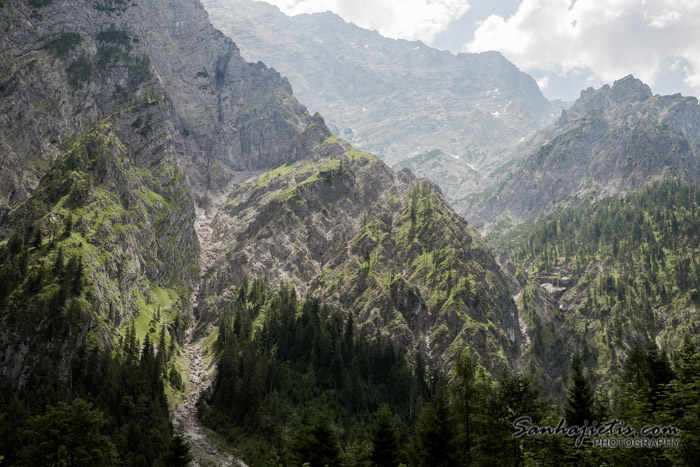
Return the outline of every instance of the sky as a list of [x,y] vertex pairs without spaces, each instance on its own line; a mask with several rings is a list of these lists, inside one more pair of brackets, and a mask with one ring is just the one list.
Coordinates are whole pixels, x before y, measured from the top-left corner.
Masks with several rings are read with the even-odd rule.
[[330,11],[363,28],[376,30],[387,37],[421,41],[430,46],[455,53],[497,50],[522,70],[534,77],[543,93],[549,99],[575,100],[583,89],[600,86],[631,74],[649,84],[654,93],[700,96],[700,0],[265,0],[277,6],[288,15]]

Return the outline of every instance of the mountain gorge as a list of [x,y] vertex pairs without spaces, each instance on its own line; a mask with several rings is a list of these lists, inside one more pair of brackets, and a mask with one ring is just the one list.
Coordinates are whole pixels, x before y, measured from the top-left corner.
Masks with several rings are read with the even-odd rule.
[[[52,296],[56,284],[42,275],[59,254],[82,260],[87,290],[76,289],[77,298],[36,305],[46,313],[53,307],[78,303],[101,324],[102,333],[85,326],[103,346],[133,319],[146,323],[156,318],[172,325],[176,316],[189,316],[194,296],[198,315],[214,322],[222,308],[217,304],[244,275],[267,278],[275,285],[292,284],[302,296],[315,296],[357,314],[359,324],[371,334],[382,333],[431,353],[436,359],[455,354],[463,341],[475,339],[478,352],[489,367],[512,366],[522,340],[517,308],[512,298],[518,282],[501,269],[487,246],[451,211],[435,186],[415,180],[408,172],[394,173],[379,160],[332,136],[319,115],[312,116],[296,101],[286,80],[262,65],[243,62],[234,44],[208,25],[206,13],[197,3],[184,2],[150,20],[145,12],[159,4],[97,3],[70,23],[71,5],[17,3],[4,5],[5,27],[9,36],[5,67],[18,80],[2,100],[9,119],[26,119],[32,130],[40,120],[44,134],[3,133],[3,144],[9,148],[4,164],[11,179],[4,192],[5,302],[10,317],[23,306],[29,285],[22,276],[36,271],[36,297]],[[6,333],[5,372],[19,378],[31,365],[24,361],[33,338],[30,327],[24,333]],[[44,106],[41,92],[61,96],[65,105]],[[139,327],[137,337],[143,340],[150,327]],[[65,24],[73,24],[75,31],[65,32]],[[33,33],[33,42],[18,37]],[[39,48],[22,50],[28,42]]]
[[[80,371],[108,371],[109,365],[83,368],[79,355],[120,349],[125,370],[138,363],[138,345],[145,343],[140,363],[145,375],[164,373],[164,387],[173,405],[182,392],[187,365],[183,352],[187,325],[199,324],[205,333],[236,300],[233,291],[247,277],[266,277],[273,286],[291,286],[303,297],[317,297],[342,316],[350,313],[365,336],[411,346],[438,368],[457,357],[466,341],[471,343],[482,364],[491,369],[512,368],[524,342],[518,310],[512,298],[518,283],[500,268],[489,247],[450,209],[437,187],[406,172],[395,173],[382,162],[332,135],[319,114],[311,116],[293,96],[288,81],[264,65],[244,62],[234,43],[210,26],[206,12],[196,1],[182,0],[167,7],[156,1],[129,3],[116,0],[85,5],[78,2],[2,2],[3,51],[2,126],[3,168],[1,241],[2,371],[12,388],[70,384]],[[110,427],[118,431],[124,409],[95,396],[97,407],[110,415]],[[136,455],[132,444],[115,443],[121,456]],[[97,386],[86,383],[77,393],[89,398]],[[158,341],[157,369],[149,356]],[[172,432],[164,428],[162,442],[167,444]],[[23,443],[20,429],[12,442]],[[150,464],[155,453],[144,454]]]
[[[117,328],[143,313],[149,313],[158,289],[168,290],[180,312],[186,314],[198,280],[200,243],[195,229],[194,210],[207,205],[209,193],[216,193],[235,178],[233,173],[270,167],[301,157],[313,157],[313,147],[330,135],[319,117],[312,118],[292,96],[288,82],[262,65],[247,64],[240,58],[234,44],[210,27],[205,11],[194,1],[163,10],[158,2],[95,4],[86,9],[78,3],[36,5],[20,2],[3,5],[4,69],[14,84],[4,88],[3,115],[12,122],[2,130],[2,145],[8,148],[4,155],[3,228],[7,236],[25,237],[25,231],[52,232],[50,249],[38,254],[52,258],[62,246],[55,241],[60,234],[79,252],[94,249],[95,253],[85,255],[86,276],[96,290],[87,297],[101,318],[108,310]],[[13,358],[14,352],[3,352],[11,373],[21,373],[22,359]],[[164,10],[153,18],[146,12]]]
[[[0,460],[12,465],[212,465],[235,462],[232,453],[252,464],[373,465],[378,464],[461,465],[522,462],[528,458],[615,464],[619,458],[595,449],[582,455],[569,440],[513,440],[511,418],[517,414],[532,414],[536,421],[556,420],[574,379],[567,370],[577,349],[600,398],[616,401],[615,413],[646,421],[655,416],[683,427],[687,451],[648,450],[649,458],[688,461],[699,441],[692,430],[695,399],[680,397],[697,389],[698,282],[698,105],[694,98],[652,96],[647,86],[630,77],[597,91],[589,90],[556,123],[526,138],[549,121],[552,109],[529,78],[498,54],[447,56],[420,44],[389,40],[343,23],[331,14],[287,18],[266,6],[240,3],[240,13],[259,6],[265,20],[283,30],[292,19],[317,36],[299,35],[305,53],[321,57],[312,70],[345,75],[344,87],[390,112],[381,116],[356,108],[335,88],[308,98],[314,110],[320,94],[330,110],[346,108],[353,122],[311,114],[294,95],[289,81],[261,62],[247,63],[234,41],[212,27],[206,9],[196,0],[64,0],[1,0],[0,9],[0,435]],[[675,351],[662,383],[624,387],[631,347],[653,343]],[[376,52],[365,76],[348,72],[361,63],[352,50],[317,49],[339,31]],[[450,206],[456,194],[412,173],[432,173],[442,186],[469,187],[459,195],[469,223]],[[266,36],[259,46],[276,48],[269,31],[248,25],[240,40]],[[458,124],[441,137],[433,131],[446,108]],[[435,98],[424,114],[414,114],[401,104],[408,95],[415,104]],[[472,228],[472,218],[489,232],[489,243]],[[638,361],[664,362],[652,348]],[[366,142],[381,158],[352,146]],[[383,102],[362,93],[374,85]],[[474,195],[477,182],[494,186]],[[384,126],[399,113],[396,128]],[[608,416],[596,405],[596,417]]]

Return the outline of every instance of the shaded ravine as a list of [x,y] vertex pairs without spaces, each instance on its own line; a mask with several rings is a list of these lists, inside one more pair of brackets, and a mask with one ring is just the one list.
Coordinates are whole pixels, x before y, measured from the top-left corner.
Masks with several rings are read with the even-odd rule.
[[245,464],[230,454],[219,449],[217,445],[209,439],[197,416],[196,404],[203,391],[208,387],[211,381],[207,376],[210,370],[207,366],[204,358],[202,344],[204,339],[195,339],[193,330],[195,326],[191,325],[187,332],[187,340],[184,350],[188,363],[189,385],[187,397],[176,409],[173,420],[174,427],[188,442],[193,460],[192,465],[194,466],[208,465],[231,466],[236,465],[245,466]]
[[[187,368],[189,383],[185,400],[177,407],[173,419],[173,424],[177,432],[181,434],[189,444],[194,466],[212,465],[229,466],[247,466],[244,462],[219,448],[213,441],[209,439],[204,428],[198,418],[196,405],[201,395],[211,385],[214,368],[212,364],[207,365],[203,347],[204,337],[195,333],[197,325],[197,317],[195,316],[187,329],[184,350],[187,361]],[[200,244],[201,270],[200,280],[215,259],[216,246],[211,241],[212,230],[210,224],[215,215],[225,200],[225,196],[221,195],[212,200],[208,208],[196,208],[195,229]],[[199,297],[197,289],[192,295],[192,309],[196,311]]]

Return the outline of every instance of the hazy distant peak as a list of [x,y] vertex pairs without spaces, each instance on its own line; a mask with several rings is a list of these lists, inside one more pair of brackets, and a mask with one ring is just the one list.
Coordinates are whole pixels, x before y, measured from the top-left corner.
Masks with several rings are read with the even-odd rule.
[[635,78],[630,74],[623,78],[614,82],[611,91],[611,96],[614,101],[619,102],[627,101],[625,102],[643,101],[653,96],[650,87],[640,80]]
[[624,108],[630,105],[636,105],[644,102],[653,97],[652,91],[648,85],[631,75],[628,75],[616,81],[611,86],[607,84],[598,89],[590,88],[581,91],[580,99],[575,101],[571,108],[562,114],[557,123],[559,126],[564,125],[577,119],[593,111],[604,111],[613,107],[617,107]]

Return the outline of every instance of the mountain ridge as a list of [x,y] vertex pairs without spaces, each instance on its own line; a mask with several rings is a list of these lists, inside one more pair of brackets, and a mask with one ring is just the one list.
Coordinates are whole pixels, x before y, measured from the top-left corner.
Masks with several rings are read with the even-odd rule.
[[[438,149],[457,158],[459,163],[448,168],[467,175],[472,172],[471,163],[483,177],[503,163],[507,147],[555,119],[564,104],[547,102],[531,77],[521,72],[498,52],[456,55],[431,48],[421,43],[384,38],[375,32],[362,29],[331,13],[304,14],[288,17],[269,4],[244,0],[207,0],[204,5],[211,13],[215,25],[238,42],[245,56],[261,59],[288,76],[301,100],[324,115],[333,133],[346,139],[360,149],[376,154],[391,166],[416,155]],[[441,188],[449,199],[458,199],[477,189],[482,178],[473,181],[468,177],[461,183],[438,177],[438,168],[417,165],[417,175],[440,181]]]

